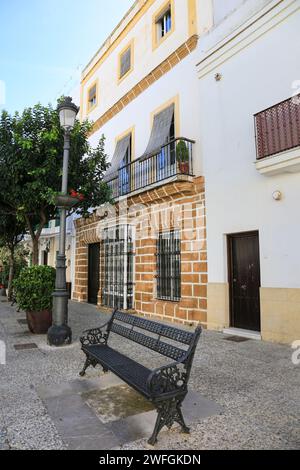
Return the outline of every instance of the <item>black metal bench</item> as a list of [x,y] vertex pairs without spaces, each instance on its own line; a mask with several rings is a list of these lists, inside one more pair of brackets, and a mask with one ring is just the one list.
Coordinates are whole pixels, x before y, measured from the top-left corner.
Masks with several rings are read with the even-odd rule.
[[[80,339],[82,346],[82,350],[86,355],[86,360],[80,375],[84,377],[86,368],[100,364],[105,372],[111,371],[153,403],[157,409],[158,415],[152,436],[148,441],[151,446],[155,444],[159,432],[165,425],[169,428],[176,422],[180,424],[183,432],[188,433],[189,429],[185,424],[181,409],[182,403],[187,393],[187,385],[196,348],[202,329],[199,325],[194,332],[190,332],[164,324],[115,310],[108,322],[98,328],[85,331]],[[172,359],[173,363],[152,370],[108,346],[108,340],[111,332],[121,336]],[[181,346],[185,344],[185,349]]]

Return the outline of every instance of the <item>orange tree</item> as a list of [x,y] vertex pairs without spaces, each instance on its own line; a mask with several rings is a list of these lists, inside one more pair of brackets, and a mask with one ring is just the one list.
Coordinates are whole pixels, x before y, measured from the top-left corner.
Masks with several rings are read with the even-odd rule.
[[[11,115],[4,110],[0,117],[0,215],[9,215],[26,224],[26,228],[32,239],[32,264],[38,264],[38,244],[41,233],[48,221],[56,217],[55,199],[61,188],[63,144],[63,131],[60,126],[57,111],[50,105],[46,107],[38,104],[32,108],[25,109],[23,113]],[[71,135],[71,144],[69,166],[69,188],[83,196],[74,210],[85,217],[90,209],[110,200],[111,194],[107,184],[103,182],[103,175],[108,166],[104,149],[104,136],[100,139],[96,148],[92,148],[88,140],[93,125],[88,121],[81,122],[77,120]]]

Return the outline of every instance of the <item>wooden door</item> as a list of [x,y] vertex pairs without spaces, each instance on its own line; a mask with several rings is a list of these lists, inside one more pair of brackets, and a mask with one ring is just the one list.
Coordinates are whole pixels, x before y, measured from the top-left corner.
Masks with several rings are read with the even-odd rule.
[[230,297],[231,315],[231,326],[238,328],[256,331],[260,331],[260,297],[259,293],[260,285],[260,270],[259,241],[258,232],[248,232],[246,233],[241,233],[228,236]]
[[100,242],[95,244],[90,244],[88,252],[88,302],[92,304],[97,304],[100,279]]

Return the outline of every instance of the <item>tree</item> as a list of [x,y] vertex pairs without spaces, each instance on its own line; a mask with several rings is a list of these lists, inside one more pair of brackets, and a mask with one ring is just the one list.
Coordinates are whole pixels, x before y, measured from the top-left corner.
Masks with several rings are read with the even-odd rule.
[[16,249],[18,245],[23,239],[24,234],[26,230],[25,224],[12,215],[0,215],[0,247],[7,249],[7,255],[2,249],[1,259],[4,263],[4,270],[7,263],[8,267],[8,300],[11,300],[12,294],[12,284],[14,276],[16,262],[15,257]]
[[[32,108],[25,109],[21,115],[16,113],[12,116],[3,110],[0,120],[0,214],[12,215],[20,221],[25,223],[30,234],[32,242],[32,264],[38,264],[38,244],[41,233],[46,224],[56,216],[55,198],[59,192],[61,187],[63,144],[63,131],[60,126],[58,114],[50,105],[46,107],[38,104]],[[88,215],[89,208],[98,206],[110,200],[110,190],[102,177],[108,166],[104,149],[104,137],[102,136],[96,148],[92,148],[88,140],[89,135],[92,129],[92,123],[87,121],[81,122],[77,121],[71,135],[71,143],[69,167],[69,187],[78,192],[84,196],[75,210],[84,216]]]

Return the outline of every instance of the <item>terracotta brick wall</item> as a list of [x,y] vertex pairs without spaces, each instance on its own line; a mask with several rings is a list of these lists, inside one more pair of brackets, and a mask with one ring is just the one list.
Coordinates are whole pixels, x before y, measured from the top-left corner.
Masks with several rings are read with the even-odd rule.
[[[127,208],[122,210],[120,204],[116,205],[116,210],[127,214],[127,222],[135,227],[134,290],[134,309],[138,314],[160,319],[165,317],[174,322],[185,323],[201,323],[206,327],[207,315],[207,264],[205,202],[204,180],[200,177],[193,180],[176,181],[129,198],[121,204]],[[156,299],[156,265],[157,237],[159,232],[175,229],[180,230],[181,240],[181,300],[177,302],[172,302]],[[74,299],[81,301],[87,301],[88,253],[88,244],[100,241],[100,228],[113,223],[110,216],[104,218],[94,215],[88,219],[77,221],[76,270]],[[98,302],[101,303],[101,295]]]

